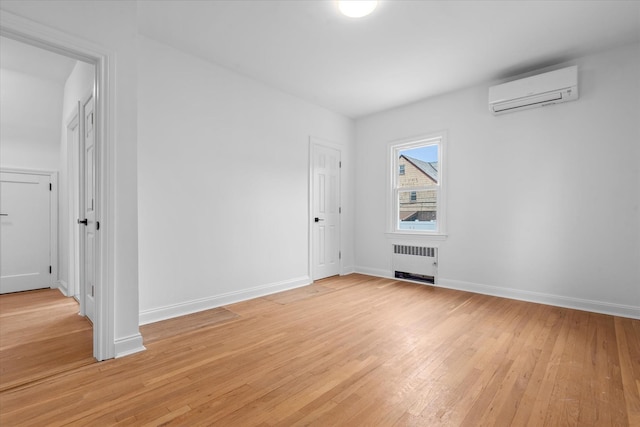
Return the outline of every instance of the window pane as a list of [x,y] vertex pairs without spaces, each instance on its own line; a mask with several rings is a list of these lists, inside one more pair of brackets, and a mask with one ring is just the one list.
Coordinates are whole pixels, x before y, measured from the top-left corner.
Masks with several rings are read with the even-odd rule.
[[399,224],[398,228],[401,230],[412,230],[433,231],[437,230],[437,220],[436,216],[437,208],[437,188],[432,190],[414,191],[399,190],[398,194],[399,200]]
[[434,186],[438,184],[438,145],[430,145],[421,147],[398,151],[398,161],[399,171],[397,181],[398,188]]
[[443,170],[446,141],[446,135],[442,133],[429,135],[389,145],[390,166],[393,173],[389,178],[390,187],[392,192],[388,208],[387,225],[389,231],[402,233],[408,231],[418,234],[433,235],[445,235],[446,216],[444,212],[446,196]]

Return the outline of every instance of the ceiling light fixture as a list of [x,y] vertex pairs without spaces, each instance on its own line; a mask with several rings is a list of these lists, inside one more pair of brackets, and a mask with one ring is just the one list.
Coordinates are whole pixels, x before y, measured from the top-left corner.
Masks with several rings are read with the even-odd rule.
[[378,2],[377,0],[370,1],[368,0],[337,0],[338,6],[341,13],[347,17],[356,18],[360,18],[368,15],[372,13],[377,6]]

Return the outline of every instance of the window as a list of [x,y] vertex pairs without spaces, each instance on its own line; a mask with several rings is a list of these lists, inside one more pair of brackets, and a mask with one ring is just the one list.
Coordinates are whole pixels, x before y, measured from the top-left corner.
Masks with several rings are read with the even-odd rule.
[[398,172],[391,177],[390,231],[397,233],[426,234],[439,235],[444,234],[444,185],[443,164],[445,135],[443,133],[407,141],[390,144],[391,170]]

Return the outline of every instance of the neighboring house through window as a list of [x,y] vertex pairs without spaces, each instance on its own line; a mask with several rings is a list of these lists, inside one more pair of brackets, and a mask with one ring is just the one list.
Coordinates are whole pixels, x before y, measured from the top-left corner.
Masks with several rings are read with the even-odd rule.
[[398,173],[392,177],[391,231],[397,233],[444,234],[444,198],[442,170],[445,138],[444,133],[407,141],[390,144],[391,168]]

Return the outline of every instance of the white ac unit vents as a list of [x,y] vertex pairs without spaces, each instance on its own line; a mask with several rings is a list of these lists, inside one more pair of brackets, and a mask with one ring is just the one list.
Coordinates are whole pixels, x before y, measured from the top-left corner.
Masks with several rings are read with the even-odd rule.
[[577,65],[521,79],[498,85],[489,88],[489,109],[495,115],[570,101],[578,99]]

